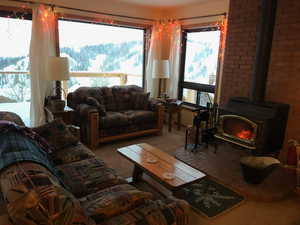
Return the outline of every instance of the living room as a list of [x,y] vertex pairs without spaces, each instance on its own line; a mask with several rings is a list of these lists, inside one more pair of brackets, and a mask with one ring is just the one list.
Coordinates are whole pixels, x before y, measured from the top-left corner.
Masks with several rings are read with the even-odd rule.
[[[36,128],[25,131],[23,126],[17,131],[36,142],[42,151],[47,146],[55,166],[50,162],[45,163],[43,154],[38,155],[39,161],[26,155],[14,165],[5,160],[1,167],[1,224],[154,224],[276,224],[298,224],[300,219],[298,162],[300,157],[300,129],[297,122],[300,112],[298,80],[300,53],[300,4],[295,0],[284,1],[260,0],[176,0],[160,1],[124,0],[102,1],[57,0],[33,1],[3,0],[0,4],[0,14],[2,49],[0,65],[0,111],[8,111],[18,114],[24,122],[13,116],[0,114],[0,120],[11,120],[18,124]],[[75,196],[67,198],[74,200],[79,217],[59,221],[70,208],[56,212],[56,207],[49,209],[50,215],[32,218],[40,212],[35,206],[21,211],[20,199],[26,199],[29,195],[16,195],[9,189],[19,182],[10,178],[11,174],[25,174],[33,168],[48,176],[61,197],[67,190]],[[58,127],[56,118],[61,118],[67,124],[64,131],[52,131],[51,123]],[[90,180],[82,171],[103,180],[106,186]],[[48,171],[28,165],[21,160],[35,162],[46,167]],[[7,129],[0,129],[4,158],[7,145],[3,145]],[[82,186],[92,183],[88,188],[80,188],[81,183],[76,183],[77,178],[84,180]],[[259,178],[260,166],[264,166],[265,177]],[[55,132],[69,134],[69,130],[72,134],[57,138]],[[55,151],[55,145],[62,146],[68,150]],[[55,178],[57,169],[63,174],[63,178]],[[49,208],[40,198],[39,207]],[[97,171],[100,167],[105,175],[98,176]],[[62,71],[69,74],[65,77],[58,77]],[[32,180],[33,189],[41,187]],[[84,212],[79,211],[78,201],[83,206]],[[122,179],[131,177],[129,185]],[[22,185],[17,191],[27,192]],[[86,213],[91,220],[82,219]],[[76,187],[64,190],[64,186]],[[74,182],[68,181],[72,175]]]

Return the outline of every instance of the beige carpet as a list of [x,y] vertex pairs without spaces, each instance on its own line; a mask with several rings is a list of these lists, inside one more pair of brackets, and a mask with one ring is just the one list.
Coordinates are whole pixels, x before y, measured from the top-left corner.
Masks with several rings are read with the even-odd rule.
[[[213,219],[208,219],[198,214],[192,210],[190,217],[190,224],[193,225],[300,225],[300,199],[294,194],[292,194],[279,201],[268,202],[248,200],[245,203],[223,215],[217,217]],[[172,131],[172,133],[168,133],[166,128],[163,136],[151,136],[138,138],[102,145],[95,151],[96,155],[103,159],[109,166],[115,169],[121,175],[125,177],[131,176],[133,167],[131,163],[116,152],[116,149],[122,147],[132,144],[145,142],[157,147],[170,154],[174,155],[177,149],[182,147],[184,142],[184,132]],[[228,160],[228,164],[231,164],[230,160]],[[223,161],[227,161],[225,157]]]
[[274,201],[283,199],[293,191],[296,184],[296,178],[293,174],[289,173],[282,167],[278,167],[260,184],[249,184],[244,181],[241,170],[240,163],[240,158],[244,156],[248,156],[251,154],[247,150],[234,148],[228,144],[222,144],[216,154],[211,146],[207,149],[203,149],[200,151],[194,153],[183,148],[178,148],[175,153],[176,158],[203,172],[219,181],[223,184],[228,186],[239,192],[244,196],[253,200]]

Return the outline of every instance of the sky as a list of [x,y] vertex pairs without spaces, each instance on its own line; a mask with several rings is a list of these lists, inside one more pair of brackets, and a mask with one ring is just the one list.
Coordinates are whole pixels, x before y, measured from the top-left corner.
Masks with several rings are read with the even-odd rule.
[[[82,47],[88,45],[95,45],[103,43],[119,43],[129,41],[143,41],[143,31],[138,29],[134,29],[94,24],[65,21],[59,21],[59,25],[60,47],[72,47],[78,50]],[[25,56],[29,53],[31,34],[31,21],[0,17],[0,57],[8,57]]]
[[29,51],[30,42],[31,34],[31,21],[27,20],[23,20],[7,18],[0,17],[0,57],[9,57],[24,56],[28,55]]

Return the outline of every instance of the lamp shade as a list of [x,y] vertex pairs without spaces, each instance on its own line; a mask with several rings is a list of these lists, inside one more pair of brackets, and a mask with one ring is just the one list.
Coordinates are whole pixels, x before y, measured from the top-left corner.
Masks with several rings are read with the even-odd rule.
[[53,56],[49,57],[48,62],[47,80],[57,80],[55,81],[69,80],[69,65],[68,58],[66,57],[51,57]]
[[154,60],[154,69],[153,78],[169,78],[169,60]]

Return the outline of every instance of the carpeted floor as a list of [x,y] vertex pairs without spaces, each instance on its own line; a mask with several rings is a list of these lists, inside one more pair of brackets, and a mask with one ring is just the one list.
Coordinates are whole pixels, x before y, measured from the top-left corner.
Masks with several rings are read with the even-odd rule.
[[251,153],[243,149],[237,149],[228,144],[223,144],[215,155],[215,153],[211,146],[207,149],[194,153],[183,148],[177,148],[175,154],[176,158],[205,173],[221,182],[222,184],[231,186],[234,190],[238,191],[246,197],[253,200],[274,201],[283,199],[292,192],[296,184],[296,180],[294,175],[286,172],[286,170],[281,167],[276,168],[261,184],[249,184],[244,181],[241,171],[240,164],[240,157],[247,156]]
[[[279,201],[266,202],[247,199],[244,203],[228,212],[213,219],[208,219],[192,210],[190,217],[191,218],[190,223],[192,225],[300,225],[300,199],[294,194],[292,194]],[[125,177],[131,176],[133,168],[133,165],[127,160],[118,154],[115,149],[132,144],[145,142],[157,147],[170,154],[175,155],[176,150],[182,147],[184,142],[184,131],[174,131],[168,133],[166,128],[163,136],[150,136],[131,139],[107,144],[99,146],[95,151],[96,155],[103,159],[109,166],[115,169],[121,175]],[[228,165],[232,162],[228,159]],[[141,188],[145,187],[147,185],[142,185]],[[148,188],[148,192],[153,189]],[[222,151],[221,145],[219,151]],[[226,158],[222,159],[226,162]]]

